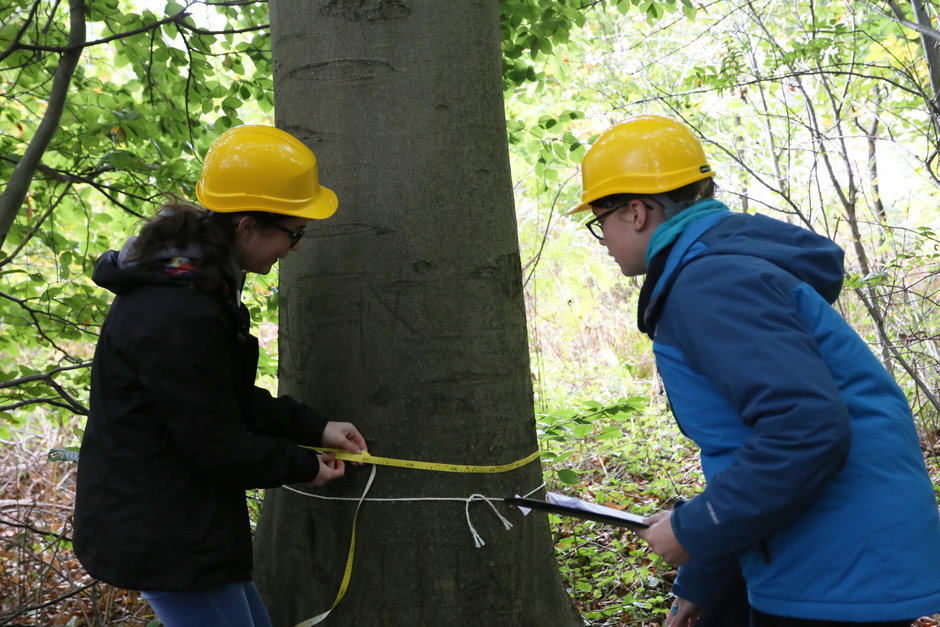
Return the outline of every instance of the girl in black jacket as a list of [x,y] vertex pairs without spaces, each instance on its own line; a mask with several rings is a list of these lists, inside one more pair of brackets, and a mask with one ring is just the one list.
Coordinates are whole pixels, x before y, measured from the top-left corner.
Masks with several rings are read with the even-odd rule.
[[119,587],[142,590],[166,627],[229,625],[256,627],[271,624],[251,579],[252,553],[245,490],[301,482],[319,486],[344,475],[343,461],[301,448],[297,444],[343,448],[356,453],[366,450],[365,440],[350,422],[333,422],[289,397],[275,398],[254,384],[259,344],[249,332],[249,314],[238,298],[245,272],[264,273],[297,246],[308,220],[330,217],[337,207],[336,195],[318,184],[315,155],[294,137],[270,126],[241,126],[220,135],[206,156],[196,194],[206,209],[182,202],[170,203],[120,250],[106,252],[97,262],[93,279],[116,295],[101,332],[93,363],[90,411],[82,443],[76,499],[74,548],[90,575]]

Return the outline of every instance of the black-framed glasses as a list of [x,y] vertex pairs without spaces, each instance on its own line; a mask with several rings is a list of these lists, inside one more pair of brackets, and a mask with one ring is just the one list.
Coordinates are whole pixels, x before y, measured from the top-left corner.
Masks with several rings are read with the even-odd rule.
[[[616,206],[586,222],[585,226],[593,236],[599,240],[604,239],[603,226],[603,220],[618,210],[623,206],[622,202],[616,204]],[[600,208],[608,208],[606,207],[601,207],[597,204],[592,203],[592,206],[597,206]]]
[[281,231],[289,235],[290,239],[290,245],[292,248],[297,245],[304,235],[304,229],[292,230],[279,224],[272,224],[271,226],[276,229]]

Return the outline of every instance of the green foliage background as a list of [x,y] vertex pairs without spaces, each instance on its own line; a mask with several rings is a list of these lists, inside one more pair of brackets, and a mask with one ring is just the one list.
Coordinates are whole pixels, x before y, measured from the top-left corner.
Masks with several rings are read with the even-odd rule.
[[[578,162],[597,135],[629,114],[654,112],[685,120],[702,135],[727,203],[737,210],[765,212],[826,233],[848,249],[850,274],[839,306],[903,386],[914,408],[928,465],[938,474],[940,447],[937,288],[940,114],[921,35],[896,14],[894,2],[797,3],[669,0],[502,0],[500,4],[506,104],[540,434],[549,486],[649,512],[694,492],[701,481],[693,451],[671,426],[646,341],[633,326],[637,282],[622,278],[597,242],[565,211],[579,202]],[[97,255],[121,244],[143,217],[152,215],[166,192],[192,199],[201,154],[221,131],[243,122],[273,122],[272,64],[266,2],[171,2],[9,0],[0,9],[0,178],[5,184],[0,210],[10,227],[0,234],[0,440],[13,444],[21,433],[43,431],[42,448],[76,446],[87,402],[88,364],[110,296],[88,279]],[[672,573],[631,538],[596,525],[557,520],[555,526],[559,559],[573,595],[592,625],[651,619],[663,611]],[[266,352],[261,382],[276,387],[277,275],[253,278],[245,295]],[[85,41],[64,102],[53,96],[53,76],[69,49],[69,6],[85,8]],[[59,109],[56,133],[42,153],[22,203],[8,197],[41,121]]]

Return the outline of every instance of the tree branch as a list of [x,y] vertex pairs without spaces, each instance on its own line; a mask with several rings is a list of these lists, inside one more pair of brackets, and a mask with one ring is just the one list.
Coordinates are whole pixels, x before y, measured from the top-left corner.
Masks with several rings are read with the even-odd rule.
[[80,58],[86,35],[85,13],[83,0],[70,0],[70,16],[69,51],[62,54],[55,73],[46,111],[22,158],[15,168],[6,188],[0,198],[0,249],[2,247],[29,189],[33,176],[41,158],[56,132],[63,112],[73,74]]
[[6,412],[11,410],[30,405],[39,404],[45,404],[68,410],[80,415],[88,415],[88,410],[83,408],[80,410],[53,397],[39,397],[28,399],[11,403],[7,405],[0,405],[0,411]]
[[20,608],[17,612],[6,616],[0,616],[0,624],[6,624],[11,620],[26,613],[31,612],[54,605],[66,599],[81,593],[87,589],[96,585],[100,582],[96,580],[91,583],[87,584],[59,597],[37,605]]
[[32,6],[27,16],[18,32],[16,33],[7,49],[0,53],[0,64],[11,54],[18,49],[20,40],[21,40],[27,29],[32,22],[39,7],[41,0],[36,0]]
[[935,411],[940,411],[940,402],[927,382],[920,377],[915,370],[892,344],[886,342],[887,333],[879,311],[869,299],[861,288],[855,288],[855,292],[868,311],[871,318],[876,325],[879,336],[886,345],[887,350],[891,353],[894,359],[905,371],[909,375],[916,386],[924,395]]
[[[81,43],[79,48],[87,48],[109,43],[153,31],[166,24],[175,24],[179,27],[197,34],[208,35],[216,35],[237,34],[269,29],[269,24],[256,25],[239,29],[229,29],[214,31],[200,28],[191,24],[186,23],[185,19],[190,16],[188,8],[196,2],[192,2],[175,14],[131,30],[118,33],[102,38]],[[48,46],[33,44],[16,44],[7,54],[16,50],[25,50],[41,52],[66,53],[74,50],[75,44],[70,42],[65,46]],[[246,5],[257,3],[249,1],[238,4]]]
[[908,19],[899,5],[893,0],[887,0],[886,4],[891,8],[892,14],[889,15],[876,6],[874,2],[868,2],[878,13],[894,21],[899,24],[915,31],[924,36],[940,41],[940,30],[914,22]]
[[56,374],[81,368],[86,368],[91,366],[93,362],[84,362],[82,363],[60,367],[54,369],[46,373],[31,375],[10,381],[0,382],[0,389],[18,386],[23,384],[37,381],[50,380]]
[[[141,219],[146,217],[121,202],[114,194],[120,193],[130,198],[141,201],[151,201],[153,196],[143,196],[131,193],[125,189],[118,188],[107,184],[97,182],[94,178],[103,173],[116,171],[114,167],[110,165],[96,168],[91,170],[76,174],[68,171],[55,168],[39,163],[36,167],[36,171],[57,182],[68,184],[82,183],[91,186],[113,203],[129,214]],[[8,156],[0,156],[0,158],[18,164],[18,159]],[[0,262],[0,267],[9,261],[9,257]]]
[[8,405],[0,406],[0,411],[6,411],[33,404],[47,404],[66,409],[78,415],[88,415],[89,410],[62,386],[54,380],[54,375],[64,372],[81,368],[91,367],[91,361],[78,364],[56,368],[48,372],[24,377],[0,383],[0,389],[14,388],[28,383],[39,382],[44,382],[59,394],[59,398],[51,397],[39,397],[13,402]]
[[932,106],[931,117],[936,119],[940,106],[940,50],[938,50],[938,38],[927,34],[925,31],[934,30],[931,26],[931,20],[921,0],[911,0],[912,5],[917,23],[924,30],[920,30],[921,42],[927,64],[930,81],[933,92],[933,98],[929,100]]
[[188,39],[184,35],[180,30],[180,36],[183,40],[186,50],[187,56],[189,63],[187,70],[184,93],[184,103],[187,126],[191,145],[195,146],[196,144],[193,132],[193,127],[190,109],[190,97],[193,74],[193,50]]
[[[827,66],[814,68],[795,70],[787,73],[756,77],[752,79],[737,82],[732,85],[720,87],[706,87],[666,94],[667,98],[679,98],[685,96],[692,96],[720,91],[724,89],[738,89],[762,83],[780,83],[788,79],[795,80],[802,76],[816,76],[824,74],[882,81],[905,93],[921,97],[925,96],[923,91],[914,89],[885,76],[865,73],[855,70],[843,70]],[[647,98],[638,99],[630,101],[631,106],[642,104],[653,101],[663,101],[665,96],[652,96]],[[880,66],[866,63],[860,66],[899,72],[897,68]],[[618,109],[624,107],[620,106],[613,108]]]
[[32,44],[26,44],[18,45],[16,49],[33,51],[59,53],[65,54],[70,52],[79,51],[86,48],[104,44],[134,36],[154,30],[165,24],[179,22],[189,15],[184,8],[178,13],[132,30],[114,34],[100,39],[75,43],[70,40],[66,46],[48,46]]
[[0,268],[13,261],[19,253],[25,247],[38,231],[41,226],[45,221],[53,212],[58,206],[67,193],[71,185],[69,184],[63,192],[59,196],[42,214],[32,225],[29,231],[17,247],[5,258],[0,260]]
[[46,334],[41,325],[39,319],[39,313],[43,313],[52,319],[67,325],[79,326],[70,321],[44,312],[39,312],[31,307],[29,305],[25,299],[21,299],[6,293],[0,291],[0,298],[4,298],[17,304],[27,312],[35,327],[39,336],[64,355],[66,359],[75,362],[75,358],[71,357],[67,351],[56,344],[55,341]]
[[241,29],[214,31],[200,28],[184,22],[181,20],[177,22],[178,26],[197,34],[204,35],[214,35],[237,34],[262,30],[266,30],[270,28],[270,24],[265,24],[247,27]]
[[37,528],[27,523],[21,523],[0,518],[0,524],[14,528],[24,529],[40,536],[51,536],[57,539],[71,541],[70,537],[63,534]]

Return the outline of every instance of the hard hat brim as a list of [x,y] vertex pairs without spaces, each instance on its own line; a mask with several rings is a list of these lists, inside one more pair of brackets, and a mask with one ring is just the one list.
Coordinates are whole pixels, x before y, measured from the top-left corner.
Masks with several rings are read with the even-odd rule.
[[571,215],[587,211],[592,209],[590,202],[585,202],[566,212],[564,215]]
[[318,195],[312,203],[306,206],[299,211],[288,214],[298,217],[320,220],[331,217],[336,211],[338,207],[338,196],[330,189],[320,185]]
[[591,203],[597,200],[608,196],[620,194],[628,194],[644,196],[649,195],[663,194],[707,178],[715,177],[715,171],[709,170],[704,172],[699,169],[698,171],[688,172],[668,173],[674,186],[661,184],[661,176],[649,177],[644,177],[633,175],[614,177],[593,187],[590,199],[583,199],[581,204],[566,212],[565,215],[575,214],[591,209]]
[[338,197],[332,190],[323,186],[318,187],[316,196],[299,203],[290,203],[280,199],[274,199],[251,194],[212,194],[205,190],[202,181],[198,181],[196,189],[196,195],[201,204],[208,209],[218,213],[232,213],[254,211],[318,220],[328,218],[334,214],[338,207]]

